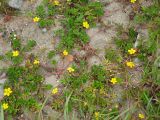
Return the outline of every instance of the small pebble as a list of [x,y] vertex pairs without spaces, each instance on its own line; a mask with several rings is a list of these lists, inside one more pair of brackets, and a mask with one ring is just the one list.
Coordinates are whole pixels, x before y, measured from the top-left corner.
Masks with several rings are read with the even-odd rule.
[[42,30],[43,33],[46,33],[47,31],[46,27],[45,29],[44,27]]

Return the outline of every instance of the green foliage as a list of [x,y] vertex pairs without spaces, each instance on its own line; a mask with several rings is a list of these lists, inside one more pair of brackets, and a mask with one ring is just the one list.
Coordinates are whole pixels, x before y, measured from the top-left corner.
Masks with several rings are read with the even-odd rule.
[[50,59],[54,57],[56,53],[55,52],[54,50],[50,51],[49,51],[48,55],[48,59]]
[[36,44],[37,44],[35,40],[28,40],[27,43],[23,48],[24,51],[26,52],[32,50],[32,48],[36,46]]
[[[126,93],[125,97],[130,97],[133,99],[137,98],[141,105],[139,107],[144,110],[146,115],[146,119],[151,120],[158,119],[160,118],[159,113],[160,112],[159,99],[160,98],[157,90],[158,90],[160,84],[159,79],[160,81],[160,71],[158,67],[159,59],[159,54],[158,50],[160,47],[159,42],[160,30],[158,29],[160,26],[159,22],[160,20],[159,11],[160,13],[160,4],[153,4],[152,6],[144,8],[143,6],[142,10],[135,17],[135,22],[141,25],[142,24],[148,27],[148,30],[149,36],[148,40],[138,40],[139,44],[138,42],[137,52],[135,55],[129,56],[125,54],[123,55],[128,58],[127,59],[133,60],[132,58],[136,55],[143,64],[143,70],[142,79],[143,89],[141,89],[141,85],[138,89],[130,89],[126,90],[127,94]],[[128,49],[133,48],[133,45],[135,42],[137,34],[134,30],[133,28],[126,33],[127,32],[120,31],[119,38],[116,39],[116,43],[120,50],[124,53],[128,53],[127,52]],[[122,36],[125,35],[127,34],[127,37]]]
[[[39,74],[38,69],[39,71],[39,66],[33,64],[33,59],[35,59],[30,57],[30,59],[26,61],[22,61],[25,55],[25,51],[28,51],[36,45],[36,42],[33,40],[29,40],[27,44],[23,47],[21,44],[20,40],[16,38],[15,33],[14,36],[12,40],[12,48],[13,50],[17,50],[19,51],[19,55],[14,57],[10,51],[3,56],[5,58],[2,60],[8,60],[14,63],[5,69],[7,76],[7,80],[4,86],[4,89],[9,88],[11,88],[12,92],[9,96],[4,96],[2,103],[8,103],[9,108],[4,111],[8,113],[8,115],[16,115],[23,112],[23,108],[28,109],[31,111],[38,111],[40,108],[40,100],[43,100],[43,97],[39,97],[44,95],[40,92],[40,88],[42,91],[43,85],[44,87],[45,88],[50,89],[49,85],[48,87],[43,84],[44,79],[42,75]],[[24,65],[20,64],[23,62],[26,64]],[[12,38],[12,33],[11,36]]]
[[48,15],[50,16],[54,16],[56,11],[54,6],[50,4],[48,6]]
[[[115,41],[116,45],[121,49],[123,53],[127,53],[129,49],[133,48],[133,44],[135,43],[137,35],[137,32],[132,28],[131,27],[128,31],[127,36],[128,34],[128,38],[126,39],[124,39],[120,37],[116,38]],[[119,35],[118,36],[122,35],[122,33]]]
[[17,64],[18,64],[22,63],[23,59],[23,57],[24,56],[20,55],[16,57],[13,57],[13,55],[12,51],[10,51],[6,53],[4,59],[2,60],[8,60],[12,62],[12,63],[16,65]]
[[53,20],[49,19],[43,19],[39,21],[39,27],[43,28],[45,27],[49,27],[55,22]]
[[23,67],[16,67],[12,66],[8,68],[7,73],[8,79],[9,79],[11,83],[13,83],[17,82],[18,83],[19,82],[18,78],[19,79],[24,72],[25,74],[25,68]]
[[54,22],[55,21],[51,18],[49,17],[54,15],[54,6],[52,5],[48,5],[48,10],[46,10],[46,6],[44,5],[39,5],[36,9],[36,16],[40,18],[39,25],[39,27],[43,28],[46,27],[50,27]]
[[21,48],[21,44],[19,40],[17,39],[13,40],[12,41],[12,48],[15,50],[19,50]]
[[154,96],[155,97],[154,93],[149,90],[145,90],[140,94],[139,98],[140,97],[142,101],[141,102],[144,107],[144,109],[145,109],[147,113],[148,119],[156,119],[160,117],[159,115],[160,109],[159,101],[153,100],[155,99],[151,96]]
[[106,83],[107,75],[107,73],[103,66],[98,66],[94,65],[93,67],[92,65],[91,73],[94,80],[93,85],[94,88],[99,88],[99,89],[105,86],[102,86]]
[[159,24],[157,20],[158,19],[159,11],[160,11],[159,4],[155,4],[149,7],[144,7],[142,8],[142,12],[140,14],[136,15],[135,20],[136,22],[141,23],[149,23],[147,22],[151,23],[149,22],[153,23],[157,23],[156,22]]
[[69,84],[71,88],[72,87],[74,89],[78,88],[77,89],[80,87],[90,79],[88,78],[90,78],[88,73],[85,73],[79,76],[71,76],[73,75],[66,76],[64,80],[62,80],[62,83],[65,84]]
[[56,51],[54,50],[52,50],[48,52],[48,54],[47,58],[52,60],[51,63],[52,65],[56,65],[57,63],[58,62],[54,59],[51,59],[56,55]]
[[106,59],[113,62],[121,62],[122,60],[121,56],[117,54],[119,53],[116,53],[116,50],[110,49],[106,49],[105,56]]
[[[86,71],[86,65],[85,65],[82,60],[82,63],[78,69],[72,74],[66,74],[66,76],[62,79],[62,83],[67,87],[63,90],[64,92],[64,96],[65,98],[69,98],[69,101],[66,100],[67,104],[67,114],[69,111],[69,113],[74,109],[78,110],[79,116],[79,117],[83,119],[85,118],[85,114],[87,114],[87,117],[93,118],[94,120],[94,112],[100,111],[99,112],[102,114],[107,114],[111,112],[115,112],[115,113],[108,115],[105,116],[109,117],[113,116],[112,117],[116,116],[118,112],[117,109],[117,108],[112,107],[114,108],[110,111],[108,110],[110,107],[112,103],[110,99],[111,98],[106,98],[106,94],[107,95],[109,91],[109,87],[107,83],[108,75],[108,73],[103,66],[99,65],[93,65],[90,72]],[[71,91],[73,91],[72,95],[71,92]],[[105,118],[103,115],[102,118]]]
[[[143,8],[141,13],[138,14],[135,18],[135,22],[143,24],[147,24],[145,25],[150,26],[149,29],[149,37],[147,41],[143,41],[139,44],[138,48],[140,49],[140,54],[138,56],[144,63],[145,67],[144,78],[149,78],[153,79],[156,84],[159,84],[159,76],[160,72],[158,68],[157,59],[159,58],[158,49],[160,48],[159,46],[160,30],[158,29],[160,26],[159,22],[160,20],[159,11],[160,13],[160,4],[153,4],[152,6]],[[151,58],[153,59],[148,59]]]
[[52,60],[51,62],[54,66],[55,64],[56,66],[57,62],[56,60]]
[[[63,12],[64,10],[65,20],[64,18],[62,22],[65,29],[66,30],[61,30],[61,33],[59,34],[61,38],[61,42],[59,48],[61,48],[65,47],[67,49],[71,49],[73,48],[75,43],[83,43],[83,44],[88,42],[89,40],[89,38],[85,31],[85,29],[83,27],[83,21],[87,21],[91,27],[95,25],[95,20],[99,17],[103,15],[103,8],[101,3],[99,2],[90,2],[84,1],[74,2],[73,0],[73,5],[71,8],[69,4],[65,4],[64,7],[65,5]],[[87,3],[84,6],[83,2]]]
[[48,0],[44,0],[43,3],[43,5],[38,6],[36,9],[36,14],[39,18],[40,16],[39,27],[45,28],[43,27],[50,27],[54,22],[52,18],[57,14],[64,16],[65,17],[61,19],[62,24],[64,29],[59,30],[58,35],[60,36],[61,40],[61,41],[58,48],[61,49],[61,48],[69,50],[73,48],[75,44],[84,44],[88,42],[89,41],[89,37],[86,33],[85,28],[83,28],[83,21],[87,21],[91,27],[94,26],[95,26],[95,21],[100,17],[103,15],[103,7],[101,3],[99,2],[90,2],[87,0],[76,1],[72,1],[72,5],[70,2],[60,2],[61,5],[56,6],[49,1]]
[[36,10],[36,15],[41,18],[45,18],[46,16],[46,11],[44,6],[42,5],[41,5],[37,7]]

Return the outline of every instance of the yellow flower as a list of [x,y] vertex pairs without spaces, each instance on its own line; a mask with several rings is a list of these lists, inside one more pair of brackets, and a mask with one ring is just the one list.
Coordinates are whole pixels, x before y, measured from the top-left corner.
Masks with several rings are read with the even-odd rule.
[[135,67],[135,64],[132,62],[126,62],[126,65],[131,68]]
[[40,18],[38,17],[34,17],[33,20],[35,22],[39,22]]
[[66,50],[64,50],[63,53],[64,56],[67,56],[68,55],[68,51]]
[[2,107],[3,107],[4,110],[8,109],[9,105],[8,107],[8,103],[3,103]]
[[109,81],[113,84],[116,84],[117,83],[117,79],[115,78],[113,78]]
[[69,73],[76,71],[71,67],[70,66],[67,70],[69,71],[67,72],[71,72]]
[[37,65],[41,62],[39,60],[34,60],[33,64]]
[[140,119],[144,119],[146,117],[142,114],[140,114],[138,115]]
[[11,88],[5,88],[4,91],[4,96],[10,96],[10,95],[12,92]]
[[136,50],[132,48],[129,50],[128,49],[128,53],[131,54],[131,55],[136,53]]
[[84,102],[84,106],[87,106],[87,102]]
[[89,25],[87,21],[84,21],[83,24],[83,28],[84,26],[87,30],[89,27]]
[[12,56],[15,57],[19,55],[19,51],[15,50],[17,51],[13,51],[12,54]]
[[52,90],[52,94],[54,94],[58,93],[58,88],[55,88]]
[[119,107],[117,103],[115,106],[115,108],[118,108]]
[[96,112],[94,113],[96,120],[98,120],[99,116],[99,112]]
[[60,2],[58,0],[54,0],[53,4],[56,6],[60,5]]
[[136,2],[136,0],[132,0],[129,2],[134,3]]

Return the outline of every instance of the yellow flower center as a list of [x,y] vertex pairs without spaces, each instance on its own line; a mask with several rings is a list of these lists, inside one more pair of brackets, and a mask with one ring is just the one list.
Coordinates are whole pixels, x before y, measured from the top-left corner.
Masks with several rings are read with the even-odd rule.
[[94,113],[96,120],[98,120],[99,116],[99,112],[96,112]]
[[86,21],[83,22],[83,27],[87,29],[89,28],[89,23]]
[[136,0],[132,0],[129,2],[134,3],[136,2]]
[[63,53],[64,56],[67,56],[68,55],[68,51],[64,50]]
[[12,92],[11,88],[5,88],[4,91],[4,96],[10,96],[10,95]]
[[116,84],[117,83],[117,79],[116,78],[112,78],[110,82],[113,84]]
[[128,53],[131,54],[131,55],[136,53],[136,50],[132,48],[129,50],[128,49]]
[[135,67],[135,64],[132,62],[126,62],[126,65],[131,68]]
[[84,106],[87,106],[87,102],[84,102]]
[[33,64],[37,65],[41,62],[39,60],[34,60]]
[[8,104],[9,103],[3,103],[2,108],[3,106],[4,111],[5,110],[9,107]]
[[19,55],[19,51],[13,51],[12,54],[13,57],[15,57]]
[[55,88],[52,90],[52,94],[54,94],[58,93],[58,88]]
[[60,4],[58,0],[54,0],[53,4],[56,6],[58,6]]
[[140,119],[144,119],[146,117],[142,114],[140,114],[138,115]]
[[67,70],[69,71],[67,72],[71,72],[69,73],[76,71],[71,67],[70,66]]
[[34,17],[33,20],[35,22],[39,22],[40,18],[38,17]]

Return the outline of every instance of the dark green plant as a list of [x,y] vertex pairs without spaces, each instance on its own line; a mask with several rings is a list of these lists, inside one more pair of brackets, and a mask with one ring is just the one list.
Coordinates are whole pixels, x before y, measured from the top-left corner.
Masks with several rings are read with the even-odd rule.
[[[89,40],[89,38],[85,31],[85,30],[83,27],[83,21],[87,21],[91,27],[94,26],[95,26],[95,21],[100,17],[103,15],[103,8],[101,3],[99,2],[94,2],[82,1],[76,2],[72,1],[72,6],[69,5],[71,4],[65,4],[64,11],[63,9],[64,13],[65,19],[64,18],[62,22],[65,29],[63,30],[61,30],[60,37],[61,37],[60,48],[65,47],[66,49],[70,49],[73,48],[75,43],[80,43],[84,44],[88,42]],[[83,4],[84,3],[86,4]]]
[[35,47],[37,43],[36,42],[35,40],[28,40],[26,45],[24,46],[22,50],[26,52],[32,50],[33,48],[34,47]]
[[36,10],[36,15],[42,19],[43,18],[48,17],[46,15],[46,11],[44,6],[42,5],[41,5],[37,7]]
[[89,23],[90,27],[92,27],[96,25],[97,24],[95,24],[99,17],[101,17],[103,14],[103,7],[101,3],[99,2],[88,2],[88,0],[78,1],[66,2],[60,2],[60,5],[56,6],[49,1],[50,0],[45,0],[44,2],[43,0],[43,5],[38,6],[36,9],[36,14],[39,18],[40,16],[39,26],[43,28],[44,27],[48,27],[52,25],[54,23],[53,18],[56,14],[58,14],[64,16],[60,21],[61,21],[64,29],[62,29],[58,32],[61,39],[61,41],[58,48],[60,49],[63,48],[68,49],[68,50],[73,48],[75,44],[84,44],[88,42],[89,41],[89,37],[86,32],[84,27],[83,26],[83,22],[86,21]]
[[106,49],[105,56],[106,59],[110,61],[117,62],[119,62],[119,64],[122,60],[121,56],[117,53],[116,54],[116,50],[110,49]]
[[[122,39],[121,37],[117,37],[115,40],[116,45],[121,49],[123,53],[127,53],[129,49],[133,48],[133,46],[137,38],[137,32],[132,28],[131,27],[128,31],[127,36],[128,34],[128,38],[126,39]],[[119,35],[118,36],[122,35],[122,33]]]
[[[46,4],[49,6],[44,5],[40,5],[36,8],[36,12],[35,12],[37,17],[41,18],[40,19],[39,23],[39,27],[43,28],[46,27],[50,27],[54,22],[55,21],[51,18],[49,17],[54,15],[54,6],[52,5]],[[48,10],[46,10],[46,7],[48,7]]]
[[[12,51],[9,51],[7,54],[3,55],[3,60],[7,60],[12,62],[14,64],[12,64],[7,68],[5,69],[7,77],[7,81],[5,82],[4,89],[9,88],[11,88],[12,92],[9,96],[4,96],[2,103],[8,103],[9,108],[5,110],[5,113],[12,116],[18,115],[19,113],[23,113],[24,108],[34,112],[39,110],[41,106],[41,105],[39,102],[45,98],[43,98],[44,94],[40,92],[43,90],[51,89],[51,87],[48,87],[43,83],[44,79],[42,75],[38,73],[39,69],[39,65],[35,65],[33,62],[35,58],[32,54],[25,62],[23,59],[25,56],[25,51],[31,50],[36,44],[37,43],[33,40],[29,40],[27,44],[26,44],[24,48],[21,44],[20,39],[17,39],[16,35],[15,34],[11,34],[12,47],[13,51],[17,50],[19,51],[19,55],[17,56],[13,56]],[[26,64],[24,66],[22,63],[22,62]]]
[[[141,13],[137,14],[135,17],[135,22],[141,24],[145,24],[150,27],[148,29],[149,33],[149,37],[147,41],[142,41],[138,47],[140,50],[140,54],[137,56],[143,61],[144,61],[145,68],[144,73],[144,78],[146,78],[153,79],[157,85],[158,83],[159,85],[159,75],[160,73],[157,62],[155,61],[157,61],[159,57],[158,50],[160,45],[159,41],[160,35],[160,30],[158,29],[160,26],[160,18],[159,14],[160,10],[160,4],[154,4],[149,7],[143,7]],[[153,59],[148,59],[151,58]]]
[[44,28],[45,27],[49,27],[55,22],[51,19],[43,19],[39,21],[39,27]]
[[[108,110],[112,102],[111,103],[110,98],[107,98],[106,100],[106,95],[109,91],[109,87],[107,83],[108,76],[107,78],[107,76],[108,74],[104,67],[100,65],[94,65],[92,66],[92,70],[89,72],[85,71],[86,69],[85,65],[81,63],[81,67],[76,69],[76,71],[72,74],[66,75],[62,81],[62,82],[66,87],[64,90],[64,96],[65,98],[69,98],[69,101],[65,101],[67,102],[67,106],[65,106],[69,113],[73,110],[76,109],[80,114],[79,113],[78,117],[84,119],[86,116],[94,119],[94,112],[100,111],[102,114],[106,114],[109,112]],[[111,114],[107,117],[111,116],[113,117],[117,115],[118,113],[117,109],[114,108],[112,111],[117,111],[113,114]],[[104,116],[99,117],[102,118],[100,117],[105,118]],[[72,93],[70,92],[73,91]]]
[[53,50],[51,51],[49,51],[48,55],[48,59],[49,59],[53,58],[56,54],[57,53]]

